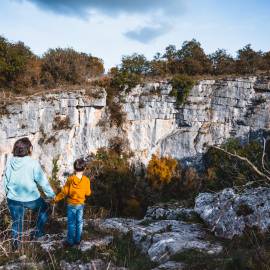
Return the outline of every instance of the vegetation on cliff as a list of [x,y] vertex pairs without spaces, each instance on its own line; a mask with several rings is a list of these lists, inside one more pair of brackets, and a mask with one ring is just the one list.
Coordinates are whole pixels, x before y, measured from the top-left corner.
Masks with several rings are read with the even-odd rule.
[[[140,80],[154,77],[166,78],[181,74],[192,76],[241,75],[247,75],[270,71],[270,52],[255,51],[250,44],[247,45],[237,51],[237,56],[233,57],[223,49],[219,49],[211,54],[207,55],[197,40],[194,39],[190,41],[185,41],[179,50],[173,45],[168,45],[163,53],[158,53],[149,61],[144,55],[136,53],[129,56],[123,56],[121,64],[109,72],[109,77],[113,79],[112,84],[120,88],[118,90],[122,91],[127,85],[131,87]],[[26,93],[27,89],[52,88],[62,85],[84,84],[101,75],[104,73],[103,61],[100,59],[89,54],[78,52],[70,48],[62,48],[50,49],[41,57],[36,56],[23,42],[10,42],[3,37],[0,37],[0,89],[9,90],[18,93]]]

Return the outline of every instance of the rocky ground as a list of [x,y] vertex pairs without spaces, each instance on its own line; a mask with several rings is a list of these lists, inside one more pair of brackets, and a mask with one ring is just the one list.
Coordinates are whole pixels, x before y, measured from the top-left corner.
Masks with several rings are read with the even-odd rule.
[[[270,188],[256,188],[244,190],[240,195],[231,189],[226,189],[218,193],[203,193],[198,195],[195,202],[195,208],[184,208],[180,202],[173,202],[149,207],[143,219],[115,218],[86,219],[83,240],[80,245],[74,248],[64,249],[63,244],[66,235],[65,226],[65,219],[58,219],[53,226],[52,232],[41,238],[25,251],[23,255],[8,259],[0,268],[1,269],[60,269],[64,270],[83,269],[103,270],[108,269],[138,269],[147,270],[172,269],[177,270],[186,269],[268,269],[266,268],[256,268],[235,267],[235,256],[240,252],[245,261],[242,265],[251,265],[250,259],[253,247],[245,243],[246,249],[238,240],[238,247],[234,246],[235,242],[235,236],[242,237],[247,229],[256,226],[261,233],[268,233],[270,211],[269,204]],[[43,256],[39,255],[38,260],[33,261],[33,246],[37,254],[46,254],[49,261]],[[259,243],[261,239],[256,239]]]

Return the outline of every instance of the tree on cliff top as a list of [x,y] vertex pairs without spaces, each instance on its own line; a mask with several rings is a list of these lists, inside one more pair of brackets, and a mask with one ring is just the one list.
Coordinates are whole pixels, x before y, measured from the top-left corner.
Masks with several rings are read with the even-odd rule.
[[89,78],[100,75],[104,73],[104,69],[102,60],[92,56],[84,53],[80,53],[70,48],[64,49],[59,48],[55,49],[50,49],[43,57],[42,65],[41,70],[41,80],[46,86],[50,87],[54,86],[59,83],[67,82],[71,84],[78,84],[84,82]]
[[12,43],[7,41],[5,38],[0,36],[0,88],[6,88],[18,91],[20,91],[24,88],[27,88],[36,85],[38,81],[39,65],[39,60],[23,42]]
[[256,71],[261,69],[262,67],[263,61],[262,52],[260,51],[256,52],[251,48],[251,44],[249,44],[237,51],[237,57],[236,64],[237,72],[241,74],[255,74]]

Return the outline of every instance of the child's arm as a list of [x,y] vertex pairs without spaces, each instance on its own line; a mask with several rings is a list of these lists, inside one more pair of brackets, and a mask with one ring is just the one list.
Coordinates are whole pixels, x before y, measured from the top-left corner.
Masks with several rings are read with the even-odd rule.
[[55,203],[59,202],[61,200],[67,196],[69,192],[69,188],[70,182],[68,178],[65,184],[62,188],[62,189],[55,197],[53,201]]
[[91,182],[89,178],[87,178],[88,180],[86,185],[86,189],[85,194],[86,196],[90,196],[92,192],[91,191]]

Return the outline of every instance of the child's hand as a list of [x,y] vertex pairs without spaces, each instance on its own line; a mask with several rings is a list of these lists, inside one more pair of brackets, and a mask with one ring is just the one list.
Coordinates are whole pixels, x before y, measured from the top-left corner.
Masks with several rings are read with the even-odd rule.
[[51,205],[52,203],[53,207],[56,203],[56,202],[54,197],[50,202]]

